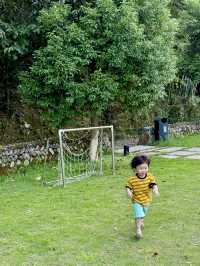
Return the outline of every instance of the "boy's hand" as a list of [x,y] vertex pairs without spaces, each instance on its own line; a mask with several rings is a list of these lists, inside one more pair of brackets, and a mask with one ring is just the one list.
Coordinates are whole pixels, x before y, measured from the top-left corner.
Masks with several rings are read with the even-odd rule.
[[157,186],[155,185],[152,190],[155,195],[155,196],[159,197],[160,195],[159,191]]
[[157,197],[161,196],[160,195],[159,191],[155,192],[154,191],[154,195]]
[[132,199],[133,195],[133,194],[131,190],[127,188],[127,193],[128,197]]

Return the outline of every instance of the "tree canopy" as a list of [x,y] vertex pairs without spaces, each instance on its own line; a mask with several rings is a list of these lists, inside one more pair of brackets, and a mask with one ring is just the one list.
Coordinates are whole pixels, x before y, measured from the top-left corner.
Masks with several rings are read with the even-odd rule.
[[20,88],[23,95],[30,103],[34,103],[48,111],[44,116],[55,126],[61,126],[77,115],[89,118],[91,122],[97,124],[112,103],[117,102],[133,111],[149,109],[157,99],[164,96],[164,86],[175,78],[175,64],[176,60],[173,50],[174,36],[176,29],[176,24],[171,17],[165,1],[156,0],[152,3],[144,0],[142,4],[128,1],[118,6],[111,0],[97,1],[96,6],[85,6],[81,8],[81,15],[78,20],[71,20],[72,9],[70,5],[63,5],[55,4],[49,9],[42,11],[38,19],[39,26],[48,45],[37,50],[34,54],[33,65],[20,76],[21,81]]
[[[11,101],[15,101],[19,97],[44,110],[45,118],[54,126],[58,127],[72,121],[77,117],[95,124],[100,122],[108,111],[114,106],[121,111],[136,116],[142,113],[148,114],[156,103],[166,96],[168,85],[184,75],[199,83],[200,70],[199,72],[199,12],[200,8],[198,0],[156,0],[152,1],[142,0],[128,1],[116,0],[62,0],[6,1],[2,0],[0,4],[0,71],[1,75],[0,88],[0,110],[9,112],[12,106]],[[16,90],[18,83],[20,90]]]
[[182,42],[184,42],[184,50],[182,50],[181,58],[179,66],[181,72],[185,75],[189,77],[194,81],[199,83],[200,81],[200,2],[195,0],[189,0],[187,1],[186,2],[186,6],[184,12],[182,12],[180,19],[182,35]]

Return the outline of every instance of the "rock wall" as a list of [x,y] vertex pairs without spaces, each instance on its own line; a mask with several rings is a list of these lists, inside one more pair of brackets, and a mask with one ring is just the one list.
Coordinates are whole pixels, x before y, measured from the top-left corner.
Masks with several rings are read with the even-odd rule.
[[169,126],[169,135],[175,135],[192,134],[199,133],[200,131],[200,120],[199,122],[191,123],[187,122],[183,122],[171,124]]
[[[32,161],[43,161],[55,158],[58,154],[59,146],[58,142],[54,139],[50,139],[43,142],[44,143],[38,142],[21,143],[13,145],[0,146],[0,169],[12,168],[20,166],[25,166],[29,165]],[[200,132],[200,122],[198,123],[177,123],[169,125],[169,135],[173,135],[194,134]],[[153,138],[149,130],[149,133],[145,131],[146,135],[142,134],[138,136],[133,137],[129,137],[123,138],[116,140],[115,145],[116,149],[124,146],[122,145],[129,145],[131,146],[139,144],[150,144]],[[111,146],[111,144],[108,137],[103,140],[104,147],[106,146],[107,148]],[[148,139],[146,136],[148,134]]]
[[14,145],[9,145],[1,147],[0,148],[0,168],[12,168],[18,166],[24,165],[25,166],[29,165],[32,161],[43,161],[51,159],[57,156],[58,150],[58,145],[55,141],[51,140],[46,140],[45,142],[41,143],[42,142],[21,143]]

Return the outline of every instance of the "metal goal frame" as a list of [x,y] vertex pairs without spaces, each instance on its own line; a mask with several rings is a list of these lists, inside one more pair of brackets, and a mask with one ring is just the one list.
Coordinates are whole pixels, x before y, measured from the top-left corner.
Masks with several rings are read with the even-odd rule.
[[[112,174],[114,174],[115,170],[115,165],[114,146],[114,132],[113,125],[109,125],[111,126],[105,126],[87,127],[79,128],[63,129],[59,129],[58,133],[59,137],[60,155],[60,165],[61,169],[60,174],[60,182],[59,182],[63,187],[65,184],[65,162],[64,157],[63,142],[62,135],[67,132],[83,131],[96,130],[100,130],[100,132],[101,136],[103,135],[103,129],[110,129],[111,135],[111,139],[112,157]],[[100,144],[99,150],[100,148],[100,172],[102,175],[103,171],[102,150],[102,137],[101,138],[100,141],[99,146]]]

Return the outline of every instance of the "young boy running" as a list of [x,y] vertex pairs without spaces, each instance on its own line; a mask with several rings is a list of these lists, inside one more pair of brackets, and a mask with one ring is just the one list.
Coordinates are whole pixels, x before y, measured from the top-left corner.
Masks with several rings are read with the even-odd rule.
[[134,212],[136,231],[136,238],[139,239],[142,237],[142,231],[144,228],[144,218],[148,210],[149,205],[152,199],[152,191],[154,192],[156,196],[160,196],[159,192],[157,184],[156,184],[154,176],[148,172],[150,163],[150,159],[146,156],[142,155],[144,156],[137,156],[132,159],[131,163],[131,167],[135,170],[135,174],[132,176],[128,178],[128,181],[126,187],[127,193],[130,198],[131,198],[132,202],[132,207]]

